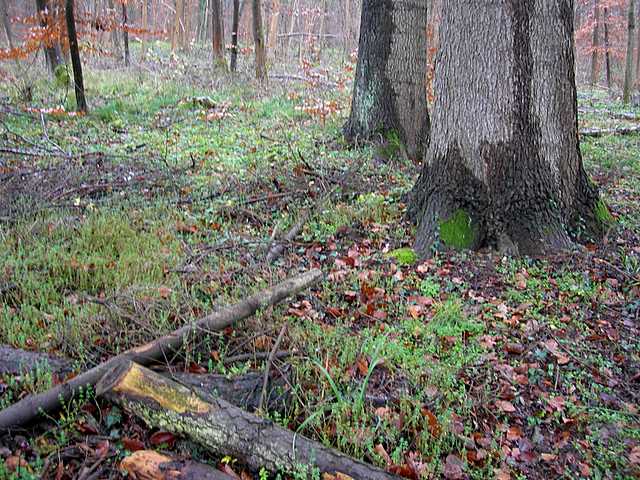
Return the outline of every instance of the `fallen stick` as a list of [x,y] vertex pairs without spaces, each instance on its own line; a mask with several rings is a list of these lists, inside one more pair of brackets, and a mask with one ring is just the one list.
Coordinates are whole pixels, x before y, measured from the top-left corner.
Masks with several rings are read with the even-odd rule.
[[120,464],[120,469],[127,473],[128,478],[139,480],[231,480],[237,478],[226,474],[208,465],[186,460],[179,460],[151,450],[142,450],[136,452],[122,460]]
[[633,126],[631,127],[621,127],[610,129],[600,129],[596,128],[590,129],[585,129],[580,131],[580,137],[600,137],[608,135],[628,135],[638,133],[640,133],[640,126]]
[[164,359],[181,347],[186,336],[197,330],[218,331],[252,315],[259,309],[275,304],[311,286],[322,278],[322,271],[315,269],[290,279],[253,295],[241,302],[224,308],[145,345],[126,351],[62,384],[40,394],[28,396],[0,412],[0,431],[27,424],[35,419],[40,412],[50,413],[58,409],[62,402],[67,402],[81,389],[95,385],[105,372],[122,361],[133,361],[145,365]]
[[237,458],[251,469],[258,470],[262,467],[275,472],[297,473],[308,479],[316,468],[323,473],[339,473],[347,475],[354,479],[381,480],[400,479],[398,477],[296,434],[267,420],[248,413],[218,398],[198,396],[187,388],[135,363],[123,362],[107,372],[97,385],[97,394],[119,405],[139,417],[150,426],[186,436],[212,453],[227,455]]
[[306,224],[310,217],[310,212],[306,209],[300,216],[298,222],[288,231],[283,240],[274,242],[267,255],[266,262],[269,264],[278,258],[284,253],[286,246],[294,240]]

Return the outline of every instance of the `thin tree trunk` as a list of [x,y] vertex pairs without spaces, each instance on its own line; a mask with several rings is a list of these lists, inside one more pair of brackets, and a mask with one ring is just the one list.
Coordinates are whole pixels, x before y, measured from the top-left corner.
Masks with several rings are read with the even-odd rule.
[[[54,73],[56,69],[61,63],[61,57],[60,48],[57,41],[52,44],[44,44],[43,46],[47,63],[50,73]],[[40,26],[45,29],[48,28],[52,13],[47,6],[47,0],[36,0],[36,5],[40,19]]]
[[[120,45],[118,32],[118,28],[113,28],[111,34],[111,38],[114,50],[118,55],[119,53]],[[113,17],[114,19],[117,18],[117,12],[113,0],[108,0],[108,4],[109,12]],[[118,20],[114,20],[115,23]]]
[[84,88],[82,68],[76,31],[74,11],[74,0],[66,0],[66,5],[65,14],[69,40],[69,46],[73,69],[76,99],[77,107],[80,112],[86,113],[87,109],[87,105]]
[[13,34],[12,31],[6,0],[0,0],[0,16],[2,17],[2,21],[3,25],[6,35],[9,48],[12,49],[14,48]]
[[[638,30],[637,39],[637,51],[636,66],[635,75],[636,79],[636,83],[640,89],[640,26],[636,29]],[[640,3],[638,6],[638,14],[637,18],[639,24],[640,22]]]
[[633,58],[635,34],[635,0],[629,0],[628,19],[627,48],[626,56],[625,75],[623,94],[623,104],[628,105],[631,98],[631,93],[634,81],[633,80]]
[[287,50],[286,54],[289,58],[291,55],[291,51],[293,38],[292,34],[295,28],[297,18],[299,17],[298,12],[298,0],[294,0],[291,4],[290,18],[289,33],[287,41]]
[[148,0],[142,0],[142,18],[143,28],[144,32],[142,33],[141,40],[141,56],[143,60],[146,59],[147,47],[146,39],[147,33],[149,29],[148,16]]
[[122,18],[123,40],[124,52],[125,66],[129,67],[130,65],[129,37],[127,27],[128,29],[128,13],[127,4],[123,2],[122,5]]
[[609,19],[609,11],[607,7],[604,7],[603,12],[604,34],[605,58],[606,79],[607,83],[607,87],[610,91],[612,87],[611,69],[610,54],[609,31],[609,27],[608,23]]
[[437,245],[460,249],[490,247],[512,254],[537,254],[568,247],[575,240],[600,239],[612,217],[584,170],[579,147],[573,49],[573,21],[572,0],[498,0],[487,2],[456,0],[447,3],[441,26],[441,41],[436,64],[436,86],[430,143],[420,178],[415,186],[410,211],[418,222],[415,249],[426,256]]
[[598,67],[599,33],[600,15],[599,0],[594,0],[594,24],[592,40],[592,49],[591,68],[590,83],[593,87],[597,84],[598,78]]
[[275,57],[277,50],[278,41],[277,40],[280,11],[281,5],[280,0],[272,0],[271,5],[271,14],[268,37],[268,43],[267,50],[269,54]]
[[232,31],[232,46],[231,51],[230,70],[234,73],[237,69],[238,45],[238,32],[240,21],[240,9],[239,0],[233,0],[233,8]]
[[362,12],[362,23],[351,113],[344,130],[346,138],[352,141],[374,139],[382,137],[395,142],[403,142],[407,154],[413,159],[421,159],[424,145],[428,138],[429,126],[426,95],[427,45],[426,31],[428,19],[427,0],[364,0]]
[[253,12],[253,31],[255,54],[255,64],[256,78],[261,81],[267,80],[266,56],[263,31],[261,0],[252,0]]
[[176,0],[176,7],[175,12],[173,32],[171,45],[172,52],[175,52],[176,48],[182,46],[181,39],[181,17],[183,10],[183,0]]
[[226,69],[226,64],[224,52],[224,35],[222,19],[223,14],[222,9],[221,0],[212,0],[211,6],[212,22],[212,42],[214,66],[222,67]]

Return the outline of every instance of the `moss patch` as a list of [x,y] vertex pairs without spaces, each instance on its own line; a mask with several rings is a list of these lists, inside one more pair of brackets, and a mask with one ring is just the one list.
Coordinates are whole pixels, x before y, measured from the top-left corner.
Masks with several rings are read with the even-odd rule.
[[595,217],[600,223],[604,225],[609,224],[614,222],[614,218],[610,212],[608,207],[603,199],[599,199],[594,209],[594,213]]
[[413,249],[409,248],[401,248],[389,252],[387,256],[394,259],[401,265],[411,265],[417,262],[419,258],[417,254]]
[[464,210],[458,209],[449,219],[440,221],[440,237],[442,241],[446,246],[460,250],[465,249],[469,249],[473,246],[475,239],[475,235],[472,226],[471,218]]

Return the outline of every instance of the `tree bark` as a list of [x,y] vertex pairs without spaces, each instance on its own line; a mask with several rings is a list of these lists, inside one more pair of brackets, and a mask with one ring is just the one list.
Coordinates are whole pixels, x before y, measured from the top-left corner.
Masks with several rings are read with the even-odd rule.
[[261,81],[265,81],[267,77],[266,56],[264,40],[263,29],[262,15],[261,0],[252,0],[253,12],[253,31],[255,54],[255,64],[256,78]]
[[230,65],[230,70],[234,73],[237,69],[238,45],[238,32],[240,21],[240,9],[239,0],[233,0],[233,7],[232,30],[232,43]]
[[2,21],[6,36],[9,48],[12,49],[14,48],[14,45],[12,29],[7,7],[6,0],[0,0],[0,17],[2,17]]
[[149,28],[148,15],[148,0],[142,0],[142,14],[143,32],[141,36],[141,56],[142,60],[146,59],[147,48],[146,37],[148,33]]
[[220,66],[226,69],[226,64],[224,52],[224,39],[223,22],[222,18],[223,14],[222,9],[221,0],[212,0],[212,6],[211,10],[212,20],[212,45],[214,66]]
[[603,12],[604,35],[605,57],[605,64],[607,87],[610,91],[612,87],[611,69],[610,54],[609,27],[608,23],[609,19],[609,11],[607,7],[604,7]]
[[213,453],[228,455],[238,458],[250,468],[256,471],[263,467],[275,472],[300,473],[305,472],[310,478],[315,466],[323,473],[343,473],[355,479],[380,480],[400,479],[380,469],[356,460],[279,426],[270,421],[245,412],[218,398],[197,395],[187,388],[134,363],[126,362],[107,372],[97,385],[97,393],[140,417],[150,426],[186,436]]
[[80,112],[87,113],[87,104],[85,96],[82,68],[76,31],[74,11],[74,0],[66,0],[66,5],[65,14],[69,40],[69,46],[73,69],[77,108]]
[[365,0],[363,4],[358,60],[350,116],[344,128],[345,137],[352,141],[367,140],[394,135],[405,145],[408,155],[413,159],[421,158],[424,144],[428,141],[429,127],[426,92],[427,52],[426,32],[428,20],[427,0]]
[[599,0],[594,0],[594,24],[592,40],[592,49],[591,68],[590,83],[593,87],[598,83],[598,67],[599,33],[600,15]]
[[[61,57],[60,48],[57,41],[52,44],[44,44],[43,46],[50,73],[54,73],[56,68],[61,64]],[[36,4],[39,16],[40,16],[40,26],[45,29],[47,28],[51,17],[51,13],[48,9],[47,0],[36,0]]]
[[129,41],[129,37],[127,27],[128,29],[128,12],[127,3],[122,3],[122,20],[123,38],[124,54],[125,66],[128,67],[130,66],[130,58]]
[[278,29],[281,5],[279,0],[272,0],[271,5],[271,14],[268,37],[268,42],[267,51],[275,58],[278,42]]
[[628,10],[628,21],[627,46],[625,72],[625,78],[623,92],[623,104],[628,105],[631,99],[631,92],[634,84],[633,77],[633,58],[635,34],[635,0],[630,0]]
[[431,141],[421,174],[414,189],[408,214],[418,222],[416,250],[425,256],[438,245],[460,249],[490,247],[512,254],[537,254],[571,246],[574,239],[599,238],[611,216],[585,172],[579,148],[573,48],[573,14],[571,0],[498,0],[491,2],[457,0],[448,3],[441,26],[441,43],[436,63],[435,102],[433,107]]
[[205,317],[192,324],[186,325],[172,333],[147,344],[127,351],[62,384],[58,385],[44,393],[28,396],[0,412],[0,431],[25,424],[34,420],[41,411],[49,413],[59,408],[61,402],[68,401],[82,389],[95,384],[109,368],[125,360],[130,360],[145,365],[167,358],[182,346],[184,339],[198,330],[221,330],[234,323],[253,315],[258,309],[278,303],[284,299],[305,289],[322,279],[322,271],[312,270],[296,277],[291,278],[273,287],[254,294],[238,304],[224,308]]

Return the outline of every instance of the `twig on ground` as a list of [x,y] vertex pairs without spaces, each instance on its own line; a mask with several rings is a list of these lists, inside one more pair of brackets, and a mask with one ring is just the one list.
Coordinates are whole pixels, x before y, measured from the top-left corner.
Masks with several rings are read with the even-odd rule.
[[267,361],[265,367],[262,389],[259,402],[258,409],[259,411],[263,412],[264,410],[265,401],[267,396],[267,389],[269,381],[269,376],[272,364],[275,359],[275,356],[287,330],[288,323],[285,323],[281,329],[279,334],[276,340],[270,353]]

